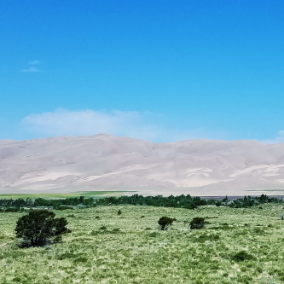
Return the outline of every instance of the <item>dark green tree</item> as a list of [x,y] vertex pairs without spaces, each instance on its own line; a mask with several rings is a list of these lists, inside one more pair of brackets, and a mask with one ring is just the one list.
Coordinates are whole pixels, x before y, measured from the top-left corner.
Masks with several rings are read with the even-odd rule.
[[55,213],[51,211],[45,210],[34,210],[23,216],[18,220],[15,230],[17,238],[22,239],[20,246],[23,247],[38,246],[42,246],[53,243],[61,241],[61,235],[65,233],[72,232],[66,228],[67,222],[66,218],[55,218]]
[[172,218],[164,216],[162,217],[158,220],[158,224],[160,225],[160,229],[163,230],[167,230],[167,228],[174,222],[172,221],[176,221],[176,219],[174,218]]

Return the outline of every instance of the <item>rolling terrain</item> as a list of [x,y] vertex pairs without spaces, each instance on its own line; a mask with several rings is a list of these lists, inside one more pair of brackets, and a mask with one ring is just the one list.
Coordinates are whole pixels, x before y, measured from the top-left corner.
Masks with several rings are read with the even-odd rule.
[[0,193],[63,192],[91,190],[106,191],[133,190],[145,195],[156,194],[170,195],[186,194],[210,196],[217,195],[256,195],[262,193],[277,195],[284,193],[284,144],[267,144],[256,141],[243,140],[235,141],[201,140],[192,140],[168,143],[156,143],[124,137],[118,137],[106,134],[100,134],[95,136],[81,137],[59,137],[21,141],[5,140],[0,140]]

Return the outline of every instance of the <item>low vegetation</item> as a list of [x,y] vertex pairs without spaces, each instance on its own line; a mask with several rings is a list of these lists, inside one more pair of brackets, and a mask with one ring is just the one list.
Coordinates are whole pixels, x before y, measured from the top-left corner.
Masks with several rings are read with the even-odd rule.
[[[46,212],[55,213],[57,218],[65,218],[68,223],[67,227],[73,232],[63,235],[62,242],[57,242],[40,247],[20,248],[18,239],[14,231],[19,219],[30,215],[26,212],[8,212],[0,214],[0,283],[48,284],[58,283],[62,284],[79,283],[89,284],[94,283],[182,283],[204,284],[219,283],[223,284],[234,283],[245,283],[262,284],[275,283],[279,284],[284,282],[283,241],[284,224],[280,217],[284,210],[282,204],[271,203],[262,203],[262,209],[257,206],[253,206],[246,209],[212,205],[200,206],[193,210],[182,208],[125,205],[99,206],[82,210],[78,208]],[[160,230],[159,220],[162,216],[168,216],[177,218],[166,230]],[[205,226],[200,230],[190,229],[189,223],[198,217],[204,219]],[[118,210],[124,213],[118,215]]]
[[199,197],[193,197],[189,195],[185,195],[175,196],[171,195],[166,197],[160,195],[156,196],[145,196],[135,194],[131,196],[105,197],[96,199],[92,197],[78,196],[80,197],[70,197],[63,199],[51,199],[37,198],[33,199],[29,198],[23,199],[24,198],[8,199],[0,199],[0,212],[16,212],[24,209],[25,208],[40,208],[61,210],[72,209],[81,209],[99,206],[122,205],[137,205],[150,206],[167,207],[191,209],[196,209],[197,207],[206,205],[227,206],[233,208],[248,208],[262,204],[271,203],[283,203],[283,199],[271,198],[264,194],[259,197],[246,196],[235,200],[230,200],[226,197],[222,201],[211,199],[202,199]]

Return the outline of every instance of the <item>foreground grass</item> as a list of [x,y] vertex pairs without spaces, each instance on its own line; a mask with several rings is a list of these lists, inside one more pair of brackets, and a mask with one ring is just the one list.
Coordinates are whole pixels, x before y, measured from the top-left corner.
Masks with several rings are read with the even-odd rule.
[[[57,217],[67,217],[72,233],[64,236],[62,244],[56,244],[51,247],[23,249],[17,248],[14,233],[16,222],[23,213],[0,213],[0,283],[67,283],[209,283],[284,283],[284,264],[283,260],[284,252],[284,221],[280,221],[280,214],[284,211],[281,205],[273,204],[264,204],[261,209],[257,207],[248,209],[234,209],[225,207],[207,206],[194,210],[140,206],[117,206],[93,208],[81,210],[56,211]],[[157,221],[162,216],[176,217],[177,221],[166,231],[159,231]],[[208,223],[205,229],[199,230],[190,230],[188,224],[191,219],[196,216],[205,218]],[[251,256],[251,260],[239,261],[235,260],[234,256],[239,252],[244,250]],[[121,215],[116,215],[119,209],[123,211]]]

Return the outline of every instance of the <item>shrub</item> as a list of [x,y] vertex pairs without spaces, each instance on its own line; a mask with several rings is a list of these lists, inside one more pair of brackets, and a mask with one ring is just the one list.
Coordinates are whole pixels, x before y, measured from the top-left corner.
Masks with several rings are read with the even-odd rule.
[[176,221],[176,219],[174,218],[172,218],[164,216],[160,218],[158,222],[159,226],[160,224],[160,229],[163,230],[167,230],[167,228],[174,222],[172,221]]
[[75,263],[80,263],[78,262],[84,263],[88,261],[88,258],[84,257],[79,257],[74,260]]
[[122,213],[120,209],[119,209],[117,213],[117,215],[121,215]]
[[65,210],[69,209],[73,210],[75,209],[71,206],[65,205],[61,205],[56,209],[59,210]]
[[7,208],[6,208],[5,212],[18,212],[19,210],[19,208],[15,207],[9,207]]
[[222,203],[219,201],[217,201],[216,204],[217,207],[220,207]]
[[196,237],[195,242],[202,243],[206,242],[207,241],[216,241],[220,239],[220,236],[215,234],[204,234],[200,235],[197,239]]
[[204,218],[199,217],[195,217],[190,223],[190,229],[201,229],[203,228],[205,223]]
[[67,222],[66,218],[55,218],[55,213],[51,211],[43,210],[34,210],[25,215],[18,219],[17,224],[15,229],[16,233],[16,237],[22,239],[20,246],[23,247],[38,246],[42,246],[53,243],[61,241],[61,234],[72,232],[66,228]]
[[192,209],[196,209],[197,207],[198,206],[192,203],[190,203],[188,204],[183,208],[190,209],[191,210]]
[[120,228],[114,228],[111,232],[115,233],[120,232]]
[[[77,207],[79,209],[83,209],[89,207],[83,204],[78,204]],[[73,206],[72,209],[74,209]],[[69,209],[70,209],[70,208],[69,207]]]
[[237,253],[232,257],[233,260],[238,262],[248,260],[255,260],[255,257],[251,255],[245,251],[241,251]]

